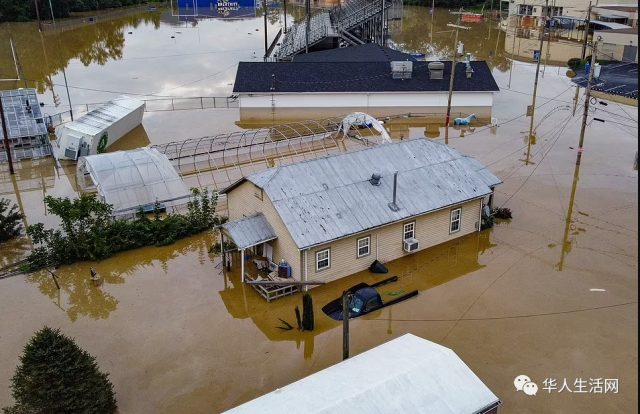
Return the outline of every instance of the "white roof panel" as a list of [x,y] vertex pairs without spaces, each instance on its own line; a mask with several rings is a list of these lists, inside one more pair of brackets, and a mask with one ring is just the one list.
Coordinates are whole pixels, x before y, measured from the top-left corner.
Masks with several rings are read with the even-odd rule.
[[308,377],[228,411],[224,414],[442,414],[481,414],[499,405],[501,401],[488,388],[452,350],[415,336],[407,334]]
[[123,95],[111,101],[104,104],[72,122],[65,124],[64,128],[70,129],[89,136],[96,136],[126,116],[144,106],[145,102],[132,98]]

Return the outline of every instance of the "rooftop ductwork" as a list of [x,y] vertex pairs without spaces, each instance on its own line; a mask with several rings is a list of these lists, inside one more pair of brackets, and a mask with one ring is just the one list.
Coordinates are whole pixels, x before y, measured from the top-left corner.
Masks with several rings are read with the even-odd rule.
[[444,70],[445,66],[444,63],[440,62],[433,62],[428,65],[428,66],[430,73],[430,79],[434,80],[443,79],[444,79]]

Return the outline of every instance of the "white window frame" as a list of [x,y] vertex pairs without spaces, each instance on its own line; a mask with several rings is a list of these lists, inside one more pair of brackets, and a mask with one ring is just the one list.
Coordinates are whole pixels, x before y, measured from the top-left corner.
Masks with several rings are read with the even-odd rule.
[[[331,250],[332,249],[328,248],[316,252],[316,272],[317,272],[329,269],[331,266]],[[326,258],[320,258],[320,255],[324,254],[325,252],[326,254]],[[326,261],[326,266],[320,266],[320,263]]]
[[[360,258],[365,257],[371,255],[371,236],[368,236],[357,239],[357,257]],[[363,249],[365,248],[367,249],[366,253],[361,253],[361,249]],[[366,242],[366,245],[361,246],[361,242]]]
[[[459,233],[462,229],[462,208],[459,208],[451,210],[450,219],[450,234]],[[454,225],[457,223],[458,226],[457,229],[454,229]],[[457,215],[457,218],[453,218]]]
[[[408,239],[413,238],[415,239],[416,233],[416,223],[414,220],[413,222],[405,223],[403,226],[403,241]],[[407,233],[411,233],[411,237],[407,237]],[[411,226],[411,230],[407,230],[407,226],[408,227]]]

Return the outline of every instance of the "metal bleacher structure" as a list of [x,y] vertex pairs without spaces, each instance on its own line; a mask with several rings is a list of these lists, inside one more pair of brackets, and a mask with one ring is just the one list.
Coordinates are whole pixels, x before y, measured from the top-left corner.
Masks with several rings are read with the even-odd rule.
[[[335,48],[340,46],[340,43],[353,46],[374,42],[384,46],[387,36],[389,16],[388,10],[394,7],[395,2],[403,0],[353,0],[327,10],[320,10],[311,16],[309,24],[309,39],[308,46],[310,51]],[[301,20],[290,28],[275,55],[276,60],[291,60],[294,56],[307,50],[307,20]]]

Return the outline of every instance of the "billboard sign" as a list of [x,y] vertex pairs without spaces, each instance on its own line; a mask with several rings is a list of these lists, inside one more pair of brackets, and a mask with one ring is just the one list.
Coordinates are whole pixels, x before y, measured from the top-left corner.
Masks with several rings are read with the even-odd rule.
[[200,18],[219,18],[223,19],[228,18],[244,18],[256,16],[256,9],[255,0],[172,0],[172,9],[173,15],[191,21]]

